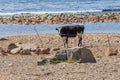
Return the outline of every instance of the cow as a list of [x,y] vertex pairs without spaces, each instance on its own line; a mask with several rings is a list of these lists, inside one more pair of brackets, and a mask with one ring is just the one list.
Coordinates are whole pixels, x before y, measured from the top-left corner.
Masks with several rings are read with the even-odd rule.
[[70,37],[74,37],[78,36],[78,47],[82,45],[82,35],[84,32],[84,25],[74,25],[70,26],[64,26],[56,28],[56,29],[61,37],[62,37],[64,44],[64,48],[68,48],[68,38]]

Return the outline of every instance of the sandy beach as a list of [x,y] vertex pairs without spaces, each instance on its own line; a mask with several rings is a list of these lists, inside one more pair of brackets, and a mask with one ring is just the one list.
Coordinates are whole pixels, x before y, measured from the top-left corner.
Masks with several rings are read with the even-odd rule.
[[[30,44],[34,44],[42,48],[58,48],[62,49],[64,48],[62,38],[57,34],[40,34],[42,35],[37,36],[39,35],[26,35],[10,36],[2,37],[0,38],[4,38],[7,40],[0,41],[0,45],[1,43],[0,47],[4,48],[6,50],[9,44],[12,43],[20,43],[25,44],[29,43]],[[104,52],[105,48],[106,48],[110,45],[108,45],[108,40],[107,35],[108,35],[110,42],[111,47],[114,48],[120,48],[119,46],[120,44],[120,34],[118,33],[114,34],[116,33],[85,33],[83,36],[82,46],[84,47],[85,46],[88,48],[90,48],[94,55],[97,56],[104,56]],[[69,38],[69,47],[76,47],[77,45],[77,37],[75,38]]]
[[[34,56],[36,55],[16,55],[0,56],[0,80],[92,80],[119,80],[120,76],[120,52],[119,53],[118,55],[112,56],[108,56],[106,57],[104,53],[106,48],[108,47],[108,40],[107,35],[108,35],[110,42],[110,44],[113,49],[117,49],[120,51],[120,34],[110,33],[109,34],[103,33],[85,33],[83,37],[83,45],[81,46],[85,46],[91,50],[97,62],[98,63],[63,63],[47,65],[39,66],[37,64],[37,60],[39,60],[40,59],[42,55]],[[1,40],[0,43],[0,47],[2,47],[5,51],[10,43],[20,43],[25,44],[27,43],[34,44],[41,47],[42,48],[48,48],[52,49],[56,48],[63,49],[63,43],[61,37],[60,38],[58,34],[43,34],[39,35],[39,37],[36,35],[24,35],[12,36],[0,37],[2,39],[7,39],[5,40]],[[77,38],[70,38],[69,41],[69,47],[76,47],[77,43]]]
[[[0,80],[120,80],[120,0],[0,0]],[[63,40],[60,36],[58,33],[59,31],[62,35],[61,36],[66,36],[64,35],[75,37],[73,38],[69,38],[68,43],[68,48],[64,48]],[[82,40],[82,46],[77,46],[81,38]],[[78,41],[78,34],[84,32],[82,36],[83,38],[79,37]],[[69,28],[65,28],[66,25]],[[63,27],[60,30],[59,27]]]

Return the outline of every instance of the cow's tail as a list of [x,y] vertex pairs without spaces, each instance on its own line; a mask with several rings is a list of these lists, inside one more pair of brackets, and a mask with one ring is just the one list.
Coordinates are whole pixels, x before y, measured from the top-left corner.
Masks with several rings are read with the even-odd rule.
[[[85,27],[83,25],[82,35],[82,39],[84,39],[85,36],[84,31]],[[84,40],[82,40],[82,45],[83,47],[83,42]]]

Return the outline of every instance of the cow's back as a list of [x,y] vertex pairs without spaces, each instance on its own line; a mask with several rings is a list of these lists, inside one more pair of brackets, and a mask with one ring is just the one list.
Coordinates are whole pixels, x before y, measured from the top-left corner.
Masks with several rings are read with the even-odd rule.
[[63,37],[67,37],[65,36],[70,37],[75,37],[77,34],[78,33],[84,32],[84,26],[82,25],[76,25],[72,26],[64,26],[61,28],[60,35]]

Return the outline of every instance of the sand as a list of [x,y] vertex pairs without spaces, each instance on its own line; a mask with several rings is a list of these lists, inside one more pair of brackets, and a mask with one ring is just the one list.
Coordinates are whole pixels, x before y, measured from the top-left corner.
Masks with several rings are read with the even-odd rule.
[[[113,48],[120,50],[120,34],[116,34],[94,33],[85,33],[83,37],[83,45],[81,46],[85,46],[91,50],[97,61],[97,63],[63,63],[38,66],[36,61],[40,59],[42,55],[35,56],[31,55],[16,55],[0,56],[0,80],[119,80],[120,78],[120,53],[119,51],[118,55],[112,56],[105,56],[104,52],[105,50],[108,46],[108,40],[107,35],[109,36],[110,42],[110,46]],[[36,35],[24,35],[12,36],[0,37],[0,38],[4,38],[8,40],[1,40],[0,43],[0,47],[2,47],[5,51],[10,43],[29,43],[37,45],[43,48],[58,48],[63,49],[63,43],[61,37],[60,38],[58,34],[43,34],[39,35],[39,37]],[[76,47],[77,43],[77,38],[70,38],[69,41],[69,47]]]
[[[62,38],[57,34],[40,34],[42,35],[37,36],[39,35],[26,35],[10,36],[2,37],[0,38],[4,38],[8,40],[4,40],[0,41],[0,47],[4,48],[6,50],[8,45],[11,43],[15,43],[30,44],[34,44],[42,48],[58,48],[62,49],[64,48]],[[82,45],[83,47],[87,47],[87,48],[91,49],[91,50],[96,57],[104,56],[104,52],[105,48],[107,48],[109,46],[108,41],[107,35],[108,35],[110,42],[110,46],[114,48],[120,48],[119,45],[120,47],[120,34],[115,33],[111,34],[113,33],[109,34],[111,33],[107,34],[103,33],[85,33],[83,36],[83,40]],[[76,47],[77,45],[77,37],[75,38],[69,38],[69,47]]]

